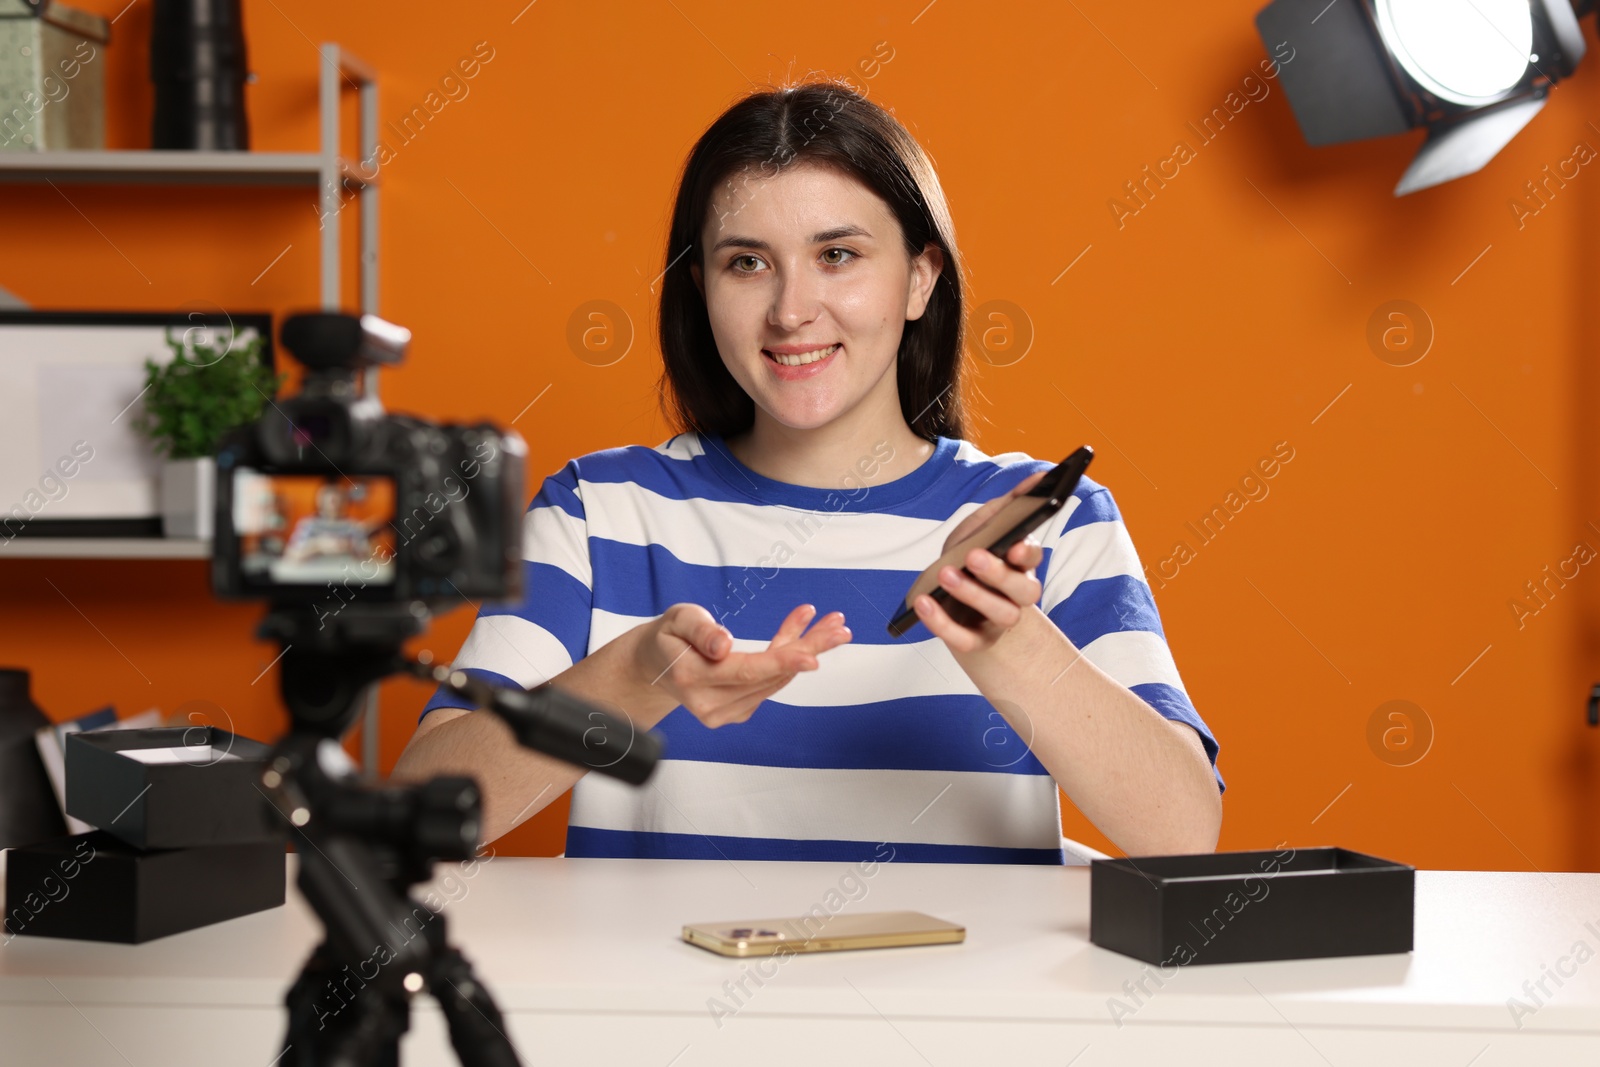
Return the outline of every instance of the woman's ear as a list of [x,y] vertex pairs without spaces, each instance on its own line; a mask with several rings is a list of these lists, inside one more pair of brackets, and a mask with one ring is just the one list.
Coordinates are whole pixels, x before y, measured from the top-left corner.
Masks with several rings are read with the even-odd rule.
[[703,299],[705,298],[705,294],[702,273],[699,263],[691,263],[690,270],[693,280]]
[[911,260],[911,272],[906,317],[907,321],[921,318],[929,301],[935,284],[943,269],[944,257],[941,248],[935,243],[930,241],[924,247],[923,251]]

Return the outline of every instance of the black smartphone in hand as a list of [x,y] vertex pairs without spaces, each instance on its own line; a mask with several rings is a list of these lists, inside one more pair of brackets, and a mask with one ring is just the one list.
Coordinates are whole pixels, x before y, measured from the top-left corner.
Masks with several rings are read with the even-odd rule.
[[[1010,547],[1025,538],[1061,509],[1072,494],[1094,455],[1093,449],[1085,444],[1048,473],[1028,492],[1011,500],[974,533],[950,548],[916,579],[888,628],[890,636],[901,637],[920,620],[913,606],[918,596],[928,592],[955,621],[969,626],[978,624],[985,616],[953,597],[939,582],[938,575],[943,567],[964,560],[971,549],[983,544],[991,529],[999,528],[1004,531],[985,546],[1003,560]],[[979,580],[963,565],[961,571],[974,581]]]

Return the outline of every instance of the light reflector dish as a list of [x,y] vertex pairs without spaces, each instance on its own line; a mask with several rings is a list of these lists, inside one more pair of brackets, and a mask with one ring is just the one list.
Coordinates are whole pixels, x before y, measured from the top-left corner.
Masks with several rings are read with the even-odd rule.
[[1533,38],[1533,19],[1529,0],[1377,0],[1375,7],[1380,34],[1397,62],[1420,84],[1441,99],[1467,106],[1479,106],[1497,101],[1522,83],[1529,69]]

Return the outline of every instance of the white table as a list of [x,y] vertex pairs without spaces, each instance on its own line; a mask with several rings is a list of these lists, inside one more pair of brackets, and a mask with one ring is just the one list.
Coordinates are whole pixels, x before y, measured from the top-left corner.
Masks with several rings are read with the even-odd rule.
[[[1508,1064],[1593,1064],[1600,1058],[1600,874],[1418,872],[1414,954],[1183,968],[1117,1025],[1108,1006],[1147,966],[1087,943],[1089,872],[1083,868],[884,864],[857,882],[848,864],[496,858],[481,862],[472,878],[444,865],[435,883],[452,931],[497,997],[524,1063],[693,1067],[702,1064],[1019,1064],[1306,1065],[1495,1067]],[[320,931],[291,884],[291,902],[282,908],[137,946],[18,937],[0,949],[0,1061],[8,1065],[267,1066],[280,1051],[283,993]],[[726,960],[677,940],[682,923],[799,914],[859,887],[844,911],[918,909],[968,926],[965,944],[805,956],[767,965],[772,976],[736,1003],[725,989],[757,961]],[[452,1063],[437,1007],[421,997],[402,1054],[407,1066]],[[1506,1001],[1556,967],[1571,973],[1518,1028]],[[718,1020],[708,1005],[713,997],[736,1012]]]

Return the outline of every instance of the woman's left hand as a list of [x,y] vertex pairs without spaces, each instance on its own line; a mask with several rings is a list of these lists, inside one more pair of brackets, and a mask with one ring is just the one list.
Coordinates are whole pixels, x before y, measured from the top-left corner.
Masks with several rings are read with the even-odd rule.
[[[1039,601],[1043,589],[1034,571],[1043,559],[1042,547],[1030,538],[1012,545],[1004,560],[981,545],[968,551],[964,564],[974,577],[963,574],[959,566],[943,566],[938,581],[948,594],[983,616],[979,623],[969,626],[956,622],[931,595],[920,595],[914,605],[920,620],[955,653],[970,653],[988,650],[1021,619],[1023,610]],[[1013,490],[984,504],[959,524],[946,541],[946,550],[982,530],[983,526],[1011,500],[1033,488],[1047,471],[1041,471],[1023,480]],[[990,541],[1005,531],[997,529],[990,531]]]

